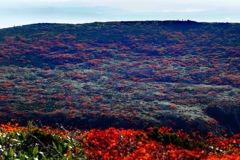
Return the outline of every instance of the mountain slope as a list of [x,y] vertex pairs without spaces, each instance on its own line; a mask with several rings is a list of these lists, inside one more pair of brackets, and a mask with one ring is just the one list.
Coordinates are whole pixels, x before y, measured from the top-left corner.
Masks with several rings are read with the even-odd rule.
[[240,65],[240,24],[218,23],[199,23],[191,21],[139,21],[134,22],[115,22],[72,25],[66,24],[36,24],[0,30],[0,114],[2,121],[6,123],[10,121],[22,123],[32,119],[44,124],[53,125],[57,123],[80,128],[107,128],[111,126],[117,127],[146,129],[150,126],[159,125],[166,125],[177,129],[182,128],[190,132],[199,129],[203,134],[209,131],[218,132],[224,131],[236,133],[240,132],[240,111],[239,107]]

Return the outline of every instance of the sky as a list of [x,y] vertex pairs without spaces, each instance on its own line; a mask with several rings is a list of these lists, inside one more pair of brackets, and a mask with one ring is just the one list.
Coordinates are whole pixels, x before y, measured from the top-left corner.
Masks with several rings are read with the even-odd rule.
[[71,23],[75,24],[92,22],[121,21],[148,20],[192,20],[202,22],[235,22],[240,23],[240,0],[174,0],[0,0],[0,28],[4,28],[35,23]]

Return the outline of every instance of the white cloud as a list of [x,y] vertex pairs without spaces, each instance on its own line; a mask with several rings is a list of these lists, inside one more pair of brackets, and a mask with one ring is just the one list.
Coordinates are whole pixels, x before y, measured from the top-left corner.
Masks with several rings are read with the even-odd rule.
[[43,7],[74,7],[105,6],[119,8],[131,11],[139,11],[137,12],[144,11],[154,11],[167,10],[172,11],[176,10],[184,12],[186,11],[189,12],[196,12],[198,10],[204,10],[215,9],[222,8],[220,9],[229,8],[240,8],[240,1],[238,0],[200,0],[202,1],[185,0],[181,1],[177,0],[0,0],[0,8],[14,8],[38,7],[42,6]]
[[[198,21],[221,22],[240,22],[240,0],[200,0],[202,1],[185,0],[181,1],[177,0],[0,0],[0,28],[5,25],[9,24],[14,25],[42,22],[56,22],[69,23],[72,17],[81,17],[81,18],[72,20],[71,23],[77,23],[89,21],[130,20],[166,20],[189,19]],[[96,5],[105,7],[108,12],[107,14],[101,10],[102,11],[98,12]],[[86,7],[84,10],[84,14],[78,12],[81,7]],[[54,16],[56,17],[49,19],[49,16]],[[51,12],[49,10],[55,7]],[[28,16],[33,17],[31,20]],[[71,7],[75,7],[74,11]],[[42,17],[36,17],[40,15]],[[46,12],[47,9],[49,12]]]
[[161,10],[162,12],[166,12],[169,13],[169,12],[174,13],[183,13],[198,12],[203,12],[208,10],[202,9],[198,9],[190,8],[188,9],[177,9],[171,10],[173,9],[168,10],[168,9]]
[[225,17],[225,21],[229,22],[230,20],[231,22],[231,18],[227,17]]

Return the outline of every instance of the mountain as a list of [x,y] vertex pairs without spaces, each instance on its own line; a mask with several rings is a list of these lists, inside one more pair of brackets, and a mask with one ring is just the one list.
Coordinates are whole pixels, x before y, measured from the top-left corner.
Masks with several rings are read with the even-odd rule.
[[94,7],[40,7],[18,8],[10,8],[4,9],[4,8],[0,10],[0,19],[1,19],[5,20],[0,24],[0,28],[6,28],[10,26],[20,26],[24,24],[38,23],[41,22],[45,23],[48,22],[48,23],[52,22],[65,23],[83,23],[99,21],[111,21],[125,17],[129,16],[130,12],[122,9],[110,7],[102,6],[98,6]]
[[197,21],[206,22],[239,22],[239,9],[202,9],[191,9],[178,7],[174,9],[167,9],[163,6],[156,10],[127,10],[115,7],[100,6],[90,7],[79,7],[78,5],[74,6],[62,5],[58,4],[60,5],[55,7],[41,6],[20,6],[13,8],[8,8],[2,4],[0,11],[0,28],[6,28],[16,26],[20,26],[24,24],[41,23],[69,23],[73,24],[80,23],[105,22],[112,21],[131,21],[156,20],[187,20],[189,19]]
[[210,131],[217,133],[226,132],[230,134],[240,133],[240,101],[239,97],[240,89],[240,58],[240,24],[228,23],[200,23],[193,21],[125,21],[117,22],[78,24],[58,24],[42,23],[4,29],[0,29],[0,116],[2,123],[12,122],[24,124],[29,120],[34,120],[41,124],[54,126],[60,124],[70,127],[75,127],[83,129],[116,127],[121,128],[147,129],[152,126],[169,126],[175,130],[181,128],[188,132],[199,130],[203,135]]

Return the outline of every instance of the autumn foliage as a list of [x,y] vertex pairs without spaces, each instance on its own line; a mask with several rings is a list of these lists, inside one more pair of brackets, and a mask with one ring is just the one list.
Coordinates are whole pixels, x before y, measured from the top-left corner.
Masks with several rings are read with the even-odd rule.
[[[26,128],[12,125],[5,125],[9,122],[23,126],[30,120],[37,120],[39,126],[52,126],[39,129],[36,135],[58,135],[61,140],[65,139],[70,141],[72,137],[77,140],[72,143],[80,148],[69,150],[62,150],[68,153],[61,154],[80,153],[75,151],[81,149],[80,144],[89,159],[208,159],[221,158],[229,159],[239,157],[240,109],[240,58],[240,25],[233,23],[201,23],[190,21],[138,21],[136,22],[118,22],[79,24],[36,24],[10,28],[0,29],[0,116],[3,132],[7,134],[13,132],[16,139],[22,142],[22,137],[17,133],[23,131],[32,142],[37,142]],[[35,150],[30,149],[31,157],[40,149],[46,149],[35,146]],[[55,151],[57,147],[47,143],[47,145]],[[13,148],[5,147],[9,152],[13,155]],[[20,142],[16,149],[23,147]],[[77,128],[74,133],[66,130],[73,130]],[[169,126],[157,128],[152,126]],[[9,142],[3,138],[4,144]],[[63,126],[67,129],[58,129]],[[50,127],[58,128],[55,130]]]
[[[118,160],[123,159],[129,160],[142,159],[148,160],[155,159],[233,159],[235,160],[240,158],[240,135],[238,134],[231,137],[224,135],[221,137],[209,133],[206,137],[202,137],[196,132],[189,135],[180,130],[174,133],[171,128],[165,127],[158,128],[158,127],[151,128],[146,132],[141,130],[109,128],[104,130],[94,129],[86,131],[75,130],[69,131],[62,128],[53,129],[49,127],[40,128],[33,126],[31,134],[39,130],[46,135],[47,134],[56,135],[60,136],[63,140],[71,136],[72,140],[80,143],[81,147],[77,147],[67,150],[66,151],[70,158],[82,150],[86,153],[80,155],[84,156],[86,154],[86,159],[104,159],[102,160],[114,159]],[[15,132],[29,131],[29,127],[22,127],[15,125],[8,124],[6,125],[0,125],[1,135],[6,134],[11,134]],[[3,145],[9,145],[10,141]],[[42,138],[36,135],[38,139]]]

